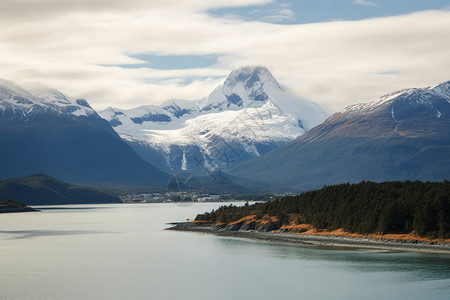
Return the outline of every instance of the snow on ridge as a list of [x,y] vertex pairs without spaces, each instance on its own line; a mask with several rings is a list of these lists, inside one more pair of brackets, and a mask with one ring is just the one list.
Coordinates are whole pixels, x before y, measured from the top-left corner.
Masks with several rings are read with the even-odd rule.
[[350,105],[338,112],[338,114],[342,115],[352,116],[369,113],[383,108],[392,103],[401,97],[408,97],[421,92],[421,97],[416,97],[409,100],[419,105],[424,105],[433,109],[436,110],[436,114],[437,118],[440,118],[441,113],[436,109],[430,97],[433,96],[437,96],[445,99],[450,103],[450,80],[436,85],[424,88],[412,88],[400,90],[382,96],[376,100],[368,102]]
[[250,88],[254,82],[257,83],[257,82],[262,83],[269,86],[279,88],[281,89],[281,87],[273,76],[267,68],[262,66],[246,66],[233,70],[225,81],[223,85],[232,88],[237,84],[241,83],[245,83]]
[[[293,124],[299,124],[299,118],[304,129],[308,130],[324,121],[329,115],[318,104],[305,100],[301,99],[286,89],[281,87],[266,67],[244,67],[232,71],[223,84],[219,86],[207,96],[198,100],[175,100],[167,101],[159,106],[143,106],[127,110],[119,110],[123,113],[130,119],[139,118],[140,124],[146,129],[156,129],[163,126],[164,122],[178,122],[177,120],[185,121],[203,115],[227,111],[237,111],[252,108],[260,108],[269,102],[282,113],[292,120]],[[122,117],[114,116],[111,111],[104,110],[98,113],[108,120],[115,118],[123,123]],[[148,117],[149,114],[165,115],[168,117],[159,119],[155,117],[156,121],[152,121],[152,118]],[[148,121],[141,118],[147,116]],[[120,133],[120,129],[115,126]]]
[[40,87],[42,88],[35,89],[31,89],[30,92],[35,96],[44,100],[44,101],[56,104],[61,104],[66,105],[71,103],[67,97],[59,91],[55,89]]
[[[38,111],[53,111],[60,114],[71,114],[75,116],[88,116],[96,113],[85,100],[76,99],[76,100],[67,98],[64,94],[57,90],[39,85],[33,85],[27,90],[5,79],[0,79],[0,106],[2,107],[3,111],[8,108],[21,112],[24,117]],[[79,104],[80,100],[84,103]]]
[[33,95],[24,89],[10,81],[0,78],[0,99],[4,100],[8,100],[13,98],[13,96],[17,96],[26,98],[30,98],[31,101],[35,100],[33,96]]
[[450,102],[450,81],[447,81],[428,88],[431,91],[435,94],[444,98],[449,102]]
[[[240,151],[234,159],[238,162],[245,158],[256,157],[263,153],[297,138],[330,116],[318,104],[300,98],[278,83],[266,67],[244,67],[232,71],[224,83],[216,87],[209,95],[198,100],[169,100],[158,106],[143,106],[128,110],[124,110],[109,108],[99,113],[103,118],[107,119],[119,135],[140,151],[144,149],[155,151],[162,157],[170,170],[183,171],[183,166],[197,168],[214,169],[211,161],[220,149],[227,155],[236,156],[235,151]],[[199,168],[199,161],[204,165]]]
[[156,105],[144,105],[146,106],[141,106],[134,108],[126,110],[122,110],[123,114],[124,113],[131,118],[138,117],[140,117],[144,115],[149,113],[158,114],[165,114],[166,112],[164,109]]
[[256,108],[249,108],[244,111],[229,111],[219,112],[201,115],[175,124],[161,124],[157,127],[144,129],[143,126],[130,126],[130,124],[120,125],[115,128],[118,133],[141,138],[146,138],[150,144],[181,145],[189,145],[198,143],[200,139],[207,138],[211,136],[221,136],[227,139],[250,140],[254,141],[278,140],[292,140],[305,133],[306,131],[295,124],[286,116],[277,113],[276,109],[269,104],[263,110]]

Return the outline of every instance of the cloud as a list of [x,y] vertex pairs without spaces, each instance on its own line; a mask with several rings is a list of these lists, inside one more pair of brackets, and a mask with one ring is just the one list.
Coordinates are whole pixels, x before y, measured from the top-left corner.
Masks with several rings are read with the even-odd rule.
[[262,16],[261,20],[271,22],[277,22],[290,21],[295,19],[295,13],[291,10],[287,8],[280,8],[278,9],[273,9],[262,11],[257,11],[255,12],[262,13],[263,13],[263,18]]
[[353,3],[358,5],[369,6],[375,7],[379,5],[378,4],[374,2],[366,0],[355,0]]
[[[175,9],[170,8],[170,1],[118,1],[94,0],[66,1],[68,6],[58,5],[56,0],[40,1],[40,8],[26,8],[25,2],[37,3],[31,0],[2,0],[0,6],[0,54],[0,77],[20,83],[39,81],[73,96],[87,98],[94,108],[101,109],[110,106],[128,108],[148,104],[157,104],[170,98],[197,99],[207,95],[223,81],[232,68],[250,64],[268,66],[280,82],[304,97],[318,102],[331,112],[357,102],[368,101],[388,92],[403,88],[424,86],[448,80],[450,39],[442,38],[450,35],[450,11],[429,11],[400,16],[357,21],[333,22],[299,25],[285,25],[217,18],[201,12],[211,6],[262,3],[268,1],[202,1],[198,0],[178,1]],[[138,55],[144,53],[154,56],[205,56],[212,55],[216,58],[213,65],[199,68],[162,70],[148,67],[123,68],[118,65],[142,63]],[[9,13],[3,11],[1,6],[7,7]]]

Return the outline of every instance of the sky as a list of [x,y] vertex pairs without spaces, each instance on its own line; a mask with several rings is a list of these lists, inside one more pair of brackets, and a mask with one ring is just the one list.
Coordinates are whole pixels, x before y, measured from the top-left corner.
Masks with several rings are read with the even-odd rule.
[[24,86],[33,83],[41,83],[59,90],[72,97],[87,99],[94,109],[100,110],[110,106],[125,109],[142,105],[157,104],[173,99],[198,99],[208,95],[234,68],[250,65],[266,66],[280,83],[301,97],[318,103],[331,114],[351,104],[370,101],[395,90],[414,87],[424,87],[450,80],[450,0],[296,0],[27,0],[0,0],[0,77]]

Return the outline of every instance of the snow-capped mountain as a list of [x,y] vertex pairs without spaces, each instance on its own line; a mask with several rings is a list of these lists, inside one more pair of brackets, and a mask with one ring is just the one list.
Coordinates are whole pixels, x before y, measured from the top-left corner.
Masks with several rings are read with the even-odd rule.
[[6,80],[0,79],[0,139],[2,147],[0,147],[0,178],[5,178],[23,176],[39,172],[45,173],[70,182],[83,183],[98,183],[102,182],[139,185],[164,185],[169,179],[168,175],[140,158],[127,144],[123,142],[107,121],[101,118],[90,106],[86,100],[80,99],[70,99],[57,90],[42,87],[26,90]]
[[301,99],[279,84],[266,67],[244,67],[231,72],[227,79],[208,96],[196,101],[176,100],[167,102],[160,106],[144,106],[128,110],[109,108],[98,113],[106,119],[121,137],[131,145],[140,156],[162,168],[175,172],[188,171],[198,174],[227,169],[238,163],[261,155],[299,137],[323,121],[329,116],[318,104]]
[[[325,122],[320,126],[320,132],[325,133],[328,137],[335,136],[342,136],[384,137],[407,136],[415,137],[419,136],[434,135],[448,130],[450,111],[449,105],[450,101],[450,82],[445,82],[435,86],[423,88],[416,88],[401,90],[385,95],[374,101],[349,106],[341,111],[334,114]],[[318,132],[319,127],[310,133],[312,137],[314,132]]]
[[37,87],[31,92],[27,91],[11,82],[0,78],[0,119],[25,119],[36,116],[42,113],[49,113],[62,115],[66,114],[70,114],[74,116],[93,116],[98,117],[97,113],[91,108],[87,101],[83,99],[70,100],[58,90],[42,87]]
[[410,180],[439,181],[450,178],[450,81],[432,87],[407,89],[391,93],[371,102],[352,105],[334,114],[324,122],[296,140],[264,156],[238,165],[231,173],[237,176],[275,183],[282,183],[302,190],[320,187],[326,185],[367,180],[377,181]]

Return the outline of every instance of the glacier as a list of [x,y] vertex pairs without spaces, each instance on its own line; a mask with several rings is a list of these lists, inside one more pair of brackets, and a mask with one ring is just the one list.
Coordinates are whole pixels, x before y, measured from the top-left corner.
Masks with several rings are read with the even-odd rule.
[[249,66],[233,70],[221,86],[216,87],[208,96],[198,100],[172,100],[159,105],[149,105],[126,110],[111,107],[99,112],[99,115],[108,121],[114,129],[141,157],[163,169],[175,173],[186,171],[196,174],[205,174],[219,170],[225,170],[240,162],[254,158],[294,140],[325,120],[329,115],[318,104],[298,97],[287,88],[279,84],[267,68],[259,66]]

